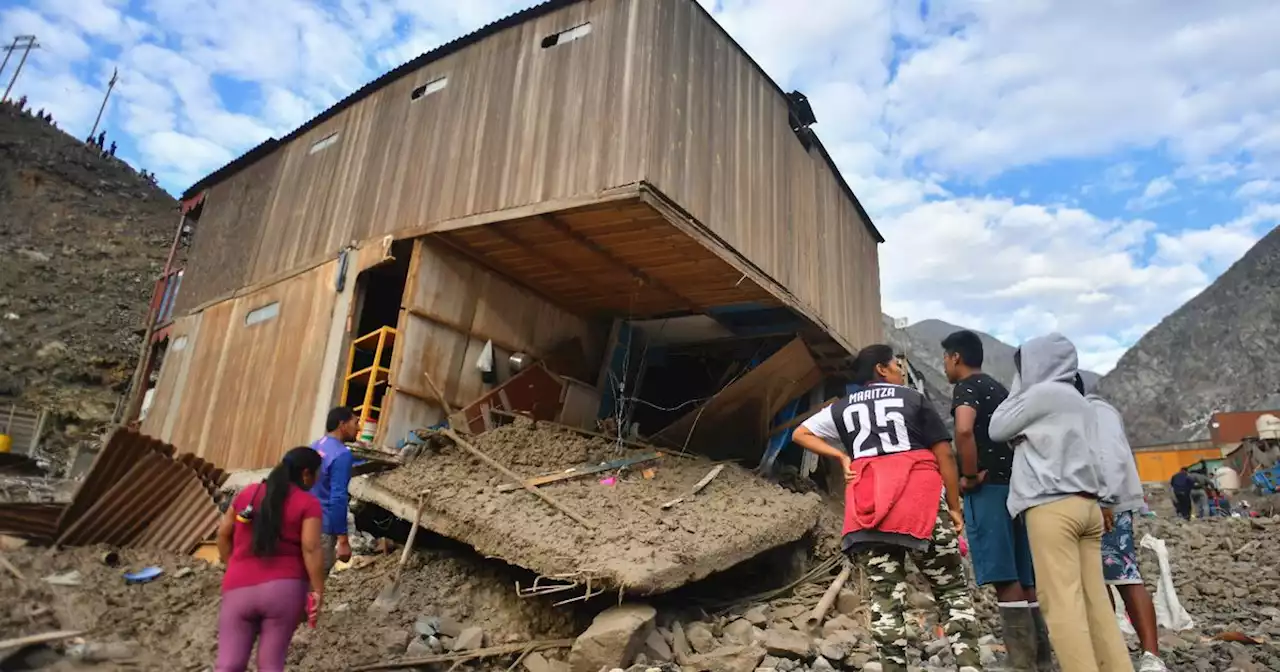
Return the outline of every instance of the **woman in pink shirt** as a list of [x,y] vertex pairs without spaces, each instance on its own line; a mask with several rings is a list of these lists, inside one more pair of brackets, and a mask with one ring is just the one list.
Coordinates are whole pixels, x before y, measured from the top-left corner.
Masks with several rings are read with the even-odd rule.
[[248,486],[235,497],[218,527],[219,556],[226,565],[219,618],[217,672],[244,672],[254,644],[258,640],[258,669],[262,672],[283,671],[292,634],[306,615],[318,613],[325,583],[321,542],[321,506],[314,496],[308,493],[320,468],[321,456],[309,447],[297,447],[289,451],[264,481]]

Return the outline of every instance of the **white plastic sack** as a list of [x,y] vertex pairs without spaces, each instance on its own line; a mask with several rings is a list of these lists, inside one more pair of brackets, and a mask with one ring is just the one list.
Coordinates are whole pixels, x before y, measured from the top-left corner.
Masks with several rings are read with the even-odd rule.
[[1182,606],[1176,593],[1168,551],[1165,541],[1145,533],[1139,544],[1144,548],[1150,549],[1156,553],[1160,571],[1160,577],[1154,598],[1157,621],[1160,626],[1170,630],[1181,631],[1190,629],[1195,626],[1192,618]]
[[476,368],[483,373],[490,373],[494,371],[495,361],[494,346],[492,341],[487,341],[480,354],[476,362]]
[[1123,634],[1130,635],[1136,635],[1136,631],[1133,627],[1127,615],[1125,604],[1119,591],[1116,586],[1108,586],[1113,602],[1115,610],[1115,618]]

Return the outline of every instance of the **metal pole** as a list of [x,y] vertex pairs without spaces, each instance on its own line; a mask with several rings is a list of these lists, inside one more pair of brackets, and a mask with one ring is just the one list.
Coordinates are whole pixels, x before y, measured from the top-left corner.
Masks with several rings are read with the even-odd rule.
[[[31,50],[32,49],[41,46],[35,42],[35,36],[21,36],[27,40],[23,55],[18,64],[14,74],[2,97],[0,95],[0,102],[8,100],[9,95]],[[16,48],[16,39],[15,44],[14,48]]]
[[2,74],[6,68],[13,51],[16,50],[18,42],[21,36],[15,36],[12,44],[5,49],[6,53],[2,62],[0,62],[0,74]]
[[113,73],[112,77],[109,81],[109,85],[98,113],[89,136],[91,138],[96,135],[97,129],[106,105],[113,89],[118,80],[118,68],[113,68]]

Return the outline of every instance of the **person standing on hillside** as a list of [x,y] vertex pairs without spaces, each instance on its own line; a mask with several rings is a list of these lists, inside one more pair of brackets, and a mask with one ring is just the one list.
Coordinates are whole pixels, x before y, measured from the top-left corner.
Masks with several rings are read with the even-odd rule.
[[322,462],[314,492],[323,509],[322,545],[324,550],[324,568],[326,575],[338,560],[347,561],[352,557],[348,533],[349,484],[354,458],[346,443],[358,437],[360,419],[349,408],[337,407],[329,411],[326,418],[326,435],[312,444],[312,448],[321,456]]
[[883,672],[906,672],[908,668],[905,624],[908,554],[926,578],[938,604],[942,623],[960,671],[975,672],[981,669],[977,619],[964,572],[958,537],[964,526],[960,510],[959,481],[947,430],[941,418],[920,392],[904,386],[905,376],[891,346],[874,344],[861,350],[855,359],[855,382],[865,387],[809,417],[793,434],[793,440],[807,451],[838,461],[846,478],[845,511],[842,546],[851,559],[867,567],[872,593],[873,634]]
[[1114,476],[1116,502],[1113,529],[1102,536],[1103,575],[1107,585],[1117,587],[1144,652],[1139,667],[1139,672],[1164,672],[1168,669],[1159,656],[1157,620],[1154,604],[1140,573],[1133,526],[1134,514],[1144,507],[1143,489],[1132,449],[1127,439],[1122,418],[1118,410],[1095,392],[1094,385],[1087,386],[1077,373],[1076,385],[1094,410],[1097,418],[1098,438],[1104,472]]
[[989,429],[992,440],[1010,442],[1015,451],[1007,508],[1011,516],[1024,515],[1037,573],[1037,594],[1044,613],[1052,646],[1063,672],[1132,672],[1132,663],[1111,606],[1102,571],[1102,535],[1111,528],[1111,507],[1115,503],[1102,472],[1096,414],[1074,385],[1079,366],[1075,346],[1061,334],[1055,333],[1030,340],[1014,353],[1016,376],[1011,394],[993,413]]
[[1190,472],[1191,483],[1190,500],[1197,519],[1202,519],[1206,518],[1208,514],[1207,507],[1208,500],[1207,491],[1211,484],[1211,481],[1208,476],[1200,472]]
[[949,382],[953,384],[952,411],[963,501],[965,526],[977,585],[994,587],[1003,626],[1003,639],[1012,669],[1021,672],[1052,664],[1052,652],[1035,593],[1035,579],[1031,552],[1024,521],[1010,516],[1007,505],[1014,452],[1007,443],[991,440],[989,429],[992,414],[1009,395],[1004,385],[982,371],[984,352],[980,337],[972,331],[962,330],[951,334],[942,341],[944,368]]

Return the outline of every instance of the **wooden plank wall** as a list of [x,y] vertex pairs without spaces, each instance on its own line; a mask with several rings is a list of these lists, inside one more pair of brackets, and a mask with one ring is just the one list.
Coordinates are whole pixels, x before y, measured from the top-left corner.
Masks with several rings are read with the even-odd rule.
[[[229,470],[273,466],[286,449],[315,440],[310,428],[336,295],[333,288],[336,260],[248,295],[215,304],[195,316],[180,320],[173,333],[189,336],[184,356],[166,357],[155,397],[143,429],[160,430],[172,444]],[[278,301],[279,315],[266,321],[246,326],[247,313]],[[193,335],[189,326],[198,319],[198,333]]]
[[248,284],[255,256],[261,244],[263,218],[273,192],[282,157],[282,153],[274,153],[261,159],[227,181],[214,186],[207,194],[202,215],[197,224],[182,285],[175,303],[174,315],[181,315],[207,302],[227,295]]
[[191,361],[202,313],[177,318],[170,328],[168,348],[162,363],[151,404],[146,417],[141,424],[141,432],[170,444],[173,427],[178,415],[182,397],[187,388],[187,374]]
[[[806,151],[789,127],[787,104],[765,76],[750,63],[696,3],[685,0],[655,0],[648,6],[654,13],[653,39],[634,58],[649,63],[648,150],[645,178],[813,309],[828,325],[856,346],[876,341],[882,336],[877,245],[817,151]],[[817,110],[819,133],[824,110]]]
[[[276,151],[281,166],[251,270],[243,284],[253,284],[334,255],[344,244],[473,214],[595,192],[613,186],[637,182],[642,173],[643,124],[632,118],[647,94],[642,71],[626,57],[636,38],[632,18],[645,0],[604,0],[573,5],[502,32],[425,67],[389,85]],[[542,38],[589,21],[593,31],[584,38],[548,49],[540,48]],[[414,88],[446,76],[446,88],[411,101]],[[313,144],[337,132],[337,142],[312,154]],[[202,297],[215,292],[202,286],[205,280],[188,278]]]
[[542,358],[566,340],[577,339],[590,370],[598,369],[610,323],[606,320],[593,320],[575,315],[427,238],[417,240],[404,298],[392,368],[393,399],[385,407],[381,431],[388,442],[399,441],[408,430],[435,422],[442,416],[423,372],[427,372],[456,409],[471,403],[487,390],[475,365],[487,341],[493,341],[500,380],[507,378],[507,358],[517,350]]

